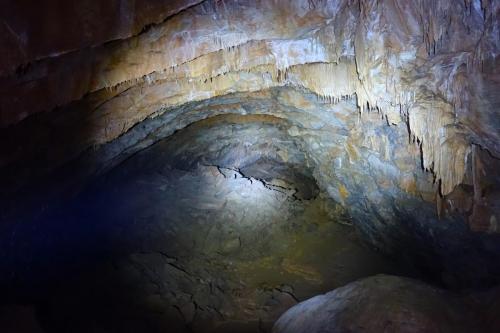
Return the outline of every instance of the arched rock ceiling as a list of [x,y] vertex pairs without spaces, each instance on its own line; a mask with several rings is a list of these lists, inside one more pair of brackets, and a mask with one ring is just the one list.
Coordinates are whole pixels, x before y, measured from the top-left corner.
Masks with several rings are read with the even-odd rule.
[[[384,252],[393,254],[430,272],[437,281],[444,275],[448,284],[455,287],[474,286],[495,282],[500,269],[498,257],[500,243],[497,236],[481,233],[471,233],[464,222],[483,231],[498,232],[496,223],[489,223],[497,193],[490,183],[479,182],[479,192],[488,192],[486,207],[471,199],[470,185],[459,186],[446,200],[437,200],[442,216],[448,218],[440,222],[436,213],[437,185],[432,183],[432,175],[421,170],[420,148],[409,140],[406,126],[387,126],[387,122],[380,112],[365,112],[360,118],[355,99],[345,99],[333,104],[304,89],[289,87],[276,87],[255,92],[233,93],[165,109],[154,117],[148,118],[108,143],[89,149],[102,131],[96,124],[107,116],[98,111],[88,112],[89,99],[51,113],[44,113],[23,122],[23,130],[12,135],[10,145],[1,140],[10,161],[0,174],[1,180],[0,197],[3,204],[1,229],[8,226],[9,222],[28,221],[42,212],[62,206],[100,175],[112,170],[111,175],[115,174],[115,167],[149,146],[158,143],[152,148],[159,157],[186,168],[202,165],[218,165],[229,168],[239,168],[250,175],[262,177],[247,170],[262,157],[267,160],[265,170],[271,164],[281,168],[280,176],[294,183],[300,192],[307,193],[308,184],[316,183],[323,197],[331,198],[348,212],[366,240]],[[486,172],[490,173],[499,165],[486,162]],[[475,149],[478,161],[483,161],[484,151]],[[160,141],[168,137],[170,148],[165,150]],[[16,195],[9,195],[12,188],[21,189]],[[304,177],[310,180],[299,186]],[[476,212],[478,218],[467,218]],[[51,130],[39,130],[40,125]]]
[[[0,125],[29,127],[22,119],[57,107],[67,106],[55,113],[55,120],[49,122],[56,132],[64,134],[60,139],[72,136],[72,132],[58,128],[85,119],[80,125],[86,131],[83,146],[95,146],[114,140],[146,118],[157,116],[170,108],[235,92],[256,92],[264,89],[283,86],[306,88],[333,104],[344,98],[355,98],[361,113],[370,108],[382,113],[388,124],[408,128],[415,145],[421,145],[423,167],[432,171],[439,182],[442,195],[451,193],[455,186],[462,183],[474,144],[486,148],[493,156],[500,156],[498,56],[500,1],[405,1],[405,0],[364,1],[364,0],[308,1],[177,1],[163,9],[165,20],[162,23],[156,14],[137,22],[159,23],[138,33],[137,24],[130,24],[121,30],[91,35],[82,45],[75,42],[68,32],[68,42],[53,49],[54,54],[45,51],[44,42],[34,42],[29,37],[26,43],[42,43],[21,57],[25,66],[9,72],[16,65],[16,60],[6,66],[0,79]],[[19,37],[12,24],[3,23],[12,38]],[[18,151],[4,158],[2,165],[24,153]],[[83,25],[82,29],[94,32],[94,28]],[[108,40],[126,38],[100,44]]]

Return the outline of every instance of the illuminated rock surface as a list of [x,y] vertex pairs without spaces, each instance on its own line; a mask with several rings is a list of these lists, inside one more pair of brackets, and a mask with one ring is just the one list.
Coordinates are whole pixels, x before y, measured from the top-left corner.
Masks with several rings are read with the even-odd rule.
[[[425,289],[447,288],[450,295],[467,290],[485,290],[500,284],[500,66],[500,2],[496,0],[470,1],[267,0],[85,1],[80,2],[5,0],[0,15],[0,290],[7,310],[30,318],[33,307],[44,329],[73,332],[72,320],[80,322],[82,331],[139,331],[143,322],[152,331],[175,325],[198,332],[221,328],[234,332],[245,325],[250,331],[269,330],[274,319],[295,303],[369,275],[383,273],[412,276],[435,286]],[[492,298],[471,292],[490,327],[499,327],[492,314],[498,307]],[[380,278],[393,286],[412,281]],[[224,281],[222,291],[206,281]],[[75,289],[86,301],[75,305]],[[138,317],[129,322],[123,320],[125,314]],[[61,320],[57,311],[67,314],[68,321]],[[478,313],[468,324],[480,322]],[[90,311],[93,302],[103,305]]]
[[[139,331],[160,332],[171,329],[200,332],[269,329],[276,318],[292,305],[317,293],[335,288],[355,279],[379,273],[401,273],[402,269],[362,245],[344,210],[321,192],[312,174],[313,168],[304,169],[305,164],[315,164],[300,146],[307,145],[302,137],[288,135],[292,127],[286,120],[270,116],[233,116],[214,117],[194,124],[128,159],[93,184],[77,198],[55,211],[44,214],[31,224],[15,231],[32,238],[32,244],[22,249],[24,257],[20,257],[15,247],[10,254],[10,268],[20,273],[19,278],[30,281],[34,275],[50,287],[45,291],[26,290],[28,300],[33,294],[46,300],[41,316],[47,330],[89,332],[98,327],[112,327],[114,331]],[[45,225],[45,230],[33,230],[37,225]],[[317,130],[313,135],[327,134]]]
[[[412,140],[421,146],[423,167],[433,172],[442,194],[448,195],[461,183],[474,183],[476,195],[471,195],[474,214],[467,214],[470,225],[479,230],[495,230],[498,217],[487,208],[494,203],[478,196],[481,179],[467,179],[468,170],[478,157],[471,151],[479,147],[499,156],[498,89],[498,14],[500,7],[497,1],[468,1],[458,4],[448,1],[399,2],[391,0],[381,2],[361,1],[246,1],[241,2],[207,1],[192,7],[193,2],[175,2],[164,11],[166,20],[131,38],[43,59],[17,72],[5,72],[0,81],[0,113],[3,125],[14,124],[31,114],[54,109],[85,97],[82,102],[70,106],[53,126],[58,134],[47,138],[47,145],[73,134],[59,127],[60,122],[78,124],[79,150],[68,144],[72,156],[57,156],[56,160],[74,157],[81,150],[111,141],[145,118],[164,112],[165,108],[235,92],[251,92],[282,85],[304,87],[334,103],[343,97],[355,98],[361,110],[378,110],[390,124],[407,127]],[[22,144],[11,145],[8,134],[2,149],[9,152],[1,165],[14,164],[18,155],[27,155]],[[97,44],[103,40],[127,36],[137,28],[102,37],[95,32],[90,24],[87,44]],[[12,18],[3,22],[9,34],[18,37],[9,22]],[[37,49],[35,32],[25,43]],[[77,48],[77,36],[71,36],[67,44]],[[158,22],[157,15],[141,22]],[[43,54],[33,53],[27,62]],[[477,215],[490,217],[487,223]],[[63,8],[55,17],[66,15]],[[61,46],[57,51],[71,50]]]
[[485,318],[477,314],[485,310],[469,299],[450,294],[444,291],[434,288],[412,279],[389,276],[379,275],[351,283],[326,294],[314,297],[291,308],[277,321],[273,329],[274,333],[325,332],[427,332],[470,332],[474,331],[489,332],[495,332],[495,328],[490,326],[491,321],[483,321]]

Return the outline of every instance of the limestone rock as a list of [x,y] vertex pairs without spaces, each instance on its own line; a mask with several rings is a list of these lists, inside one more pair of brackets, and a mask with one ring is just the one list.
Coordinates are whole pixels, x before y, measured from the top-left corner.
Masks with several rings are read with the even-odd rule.
[[[0,124],[4,126],[16,123],[32,114],[53,109],[104,89],[112,89],[116,93],[92,112],[105,115],[91,120],[88,126],[95,131],[94,143],[100,144],[114,139],[148,116],[155,115],[165,108],[236,92],[252,92],[286,84],[308,89],[331,102],[355,96],[360,110],[377,109],[390,125],[406,123],[412,135],[421,147],[424,167],[436,175],[442,194],[449,194],[463,179],[467,167],[465,162],[471,150],[471,144],[477,142],[498,156],[500,152],[497,113],[499,102],[494,92],[498,90],[498,20],[500,5],[495,1],[470,1],[461,2],[420,0],[416,2],[389,0],[379,2],[361,1],[251,1],[229,2],[211,0],[198,5],[196,1],[177,1],[163,7],[155,3],[148,7],[137,6],[138,22],[129,22],[127,17],[115,16],[110,22],[124,22],[124,29],[111,33],[97,25],[83,29],[89,36],[82,45],[128,36],[147,21],[160,24],[127,39],[40,60],[19,73],[2,77],[0,81]],[[82,47],[72,35],[65,46],[52,45],[52,51]],[[156,15],[150,14],[157,5],[161,7],[165,17],[182,12],[161,23]],[[12,40],[13,24],[10,18],[4,22],[6,36]],[[16,12],[24,8],[16,3],[7,7]],[[102,15],[118,5],[112,1]],[[98,6],[91,1],[88,9],[92,12]],[[127,11],[127,1],[119,4]],[[41,23],[48,19],[40,14]],[[32,51],[40,56],[47,52]],[[72,27],[79,21],[66,23]],[[129,90],[120,86],[135,87]]]
[[463,315],[464,307],[458,298],[446,292],[411,279],[392,276],[379,275],[351,283],[326,294],[315,297],[300,303],[289,310],[280,317],[273,327],[273,333],[297,333],[308,332],[312,333],[359,332],[398,332],[402,333],[431,332],[469,332],[473,331],[468,317]]

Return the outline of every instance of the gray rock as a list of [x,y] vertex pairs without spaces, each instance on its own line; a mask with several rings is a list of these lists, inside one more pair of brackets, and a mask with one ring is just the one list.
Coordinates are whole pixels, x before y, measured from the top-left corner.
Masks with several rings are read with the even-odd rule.
[[272,333],[301,333],[380,332],[404,332],[408,333],[423,332],[472,332],[472,320],[465,315],[464,304],[455,296],[447,292],[430,286],[412,279],[393,276],[378,275],[354,282],[323,295],[317,296],[296,305],[283,314],[274,325]]

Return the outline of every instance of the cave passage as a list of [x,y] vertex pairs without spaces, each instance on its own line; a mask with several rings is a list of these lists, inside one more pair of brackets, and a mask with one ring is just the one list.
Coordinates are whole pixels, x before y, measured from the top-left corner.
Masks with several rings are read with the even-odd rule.
[[[286,87],[272,89],[256,94],[234,94],[172,109],[158,117],[146,120],[119,138],[96,150],[91,150],[67,166],[63,166],[51,175],[29,185],[23,201],[12,201],[11,209],[22,222],[3,224],[1,233],[2,265],[3,325],[17,330],[19,318],[45,332],[171,332],[261,332],[302,330],[289,313],[277,321],[288,309],[308,305],[312,296],[351,287],[351,282],[366,278],[352,293],[353,297],[361,290],[359,303],[366,297],[382,297],[365,304],[381,302],[399,311],[407,307],[449,313],[436,322],[447,329],[452,326],[470,328],[461,313],[484,307],[484,296],[476,295],[480,305],[461,299],[454,305],[453,296],[437,294],[427,286],[418,287],[413,280],[390,280],[391,276],[416,278],[441,287],[453,288],[494,280],[494,274],[478,268],[483,260],[491,268],[494,257],[480,256],[477,252],[495,253],[498,243],[494,236],[485,244],[483,238],[475,239],[459,224],[437,224],[434,206],[412,196],[407,191],[433,194],[427,175],[412,173],[420,162],[418,156],[409,156],[405,128],[378,125],[385,121],[377,112],[367,115],[374,120],[361,126],[352,99],[332,104],[306,91]],[[442,242],[476,244],[468,249],[452,246],[444,252]],[[433,244],[436,234],[455,232],[455,237]],[[46,204],[34,212],[27,203],[41,201]],[[463,266],[472,264],[470,274],[463,274]],[[427,225],[427,232],[416,229],[420,223]],[[423,294],[424,308],[414,295]],[[396,289],[377,290],[379,286]],[[414,324],[422,330],[422,321]]]
[[219,332],[286,333],[442,333],[500,333],[500,0],[74,0],[1,0],[0,11],[0,333],[215,333]]
[[[212,332],[269,331],[276,319],[291,306],[314,295],[328,291],[354,280],[376,274],[405,274],[402,268],[363,245],[345,210],[320,189],[313,175],[314,166],[303,150],[303,138],[290,136],[287,131],[291,126],[287,121],[271,116],[226,115],[213,117],[194,123],[132,156],[89,184],[85,191],[66,205],[42,214],[37,220],[14,229],[36,241],[21,249],[13,249],[12,263],[23,281],[10,292],[12,298],[20,297],[21,285],[37,286],[22,296],[37,305],[41,322],[49,332],[90,332],[100,327],[110,327],[116,332],[161,331]],[[45,225],[42,231],[36,225]]]

